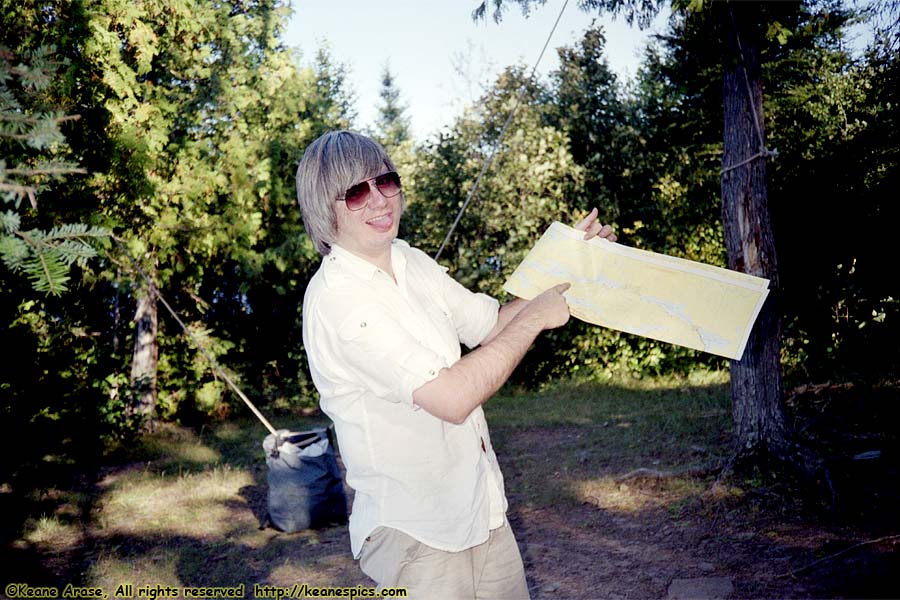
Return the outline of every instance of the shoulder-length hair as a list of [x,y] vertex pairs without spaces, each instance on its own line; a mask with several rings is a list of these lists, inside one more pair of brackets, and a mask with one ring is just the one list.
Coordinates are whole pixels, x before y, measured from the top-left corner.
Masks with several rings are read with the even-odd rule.
[[[297,169],[296,178],[297,196],[306,230],[320,255],[327,255],[337,235],[337,221],[335,207],[336,200],[342,197],[348,187],[379,174],[386,168],[395,171],[395,166],[382,146],[371,138],[351,131],[341,130],[326,133],[310,144],[305,151]],[[401,196],[401,211],[404,207],[404,201]]]

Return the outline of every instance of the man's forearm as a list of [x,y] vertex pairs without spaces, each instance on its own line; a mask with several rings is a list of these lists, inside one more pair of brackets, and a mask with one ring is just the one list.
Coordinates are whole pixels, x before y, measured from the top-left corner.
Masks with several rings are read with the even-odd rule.
[[521,301],[521,305],[514,307],[515,311],[503,326],[481,346],[465,356],[449,368],[441,370],[437,378],[425,384],[414,392],[413,399],[417,405],[440,419],[455,423],[462,423],[471,412],[494,394],[510,376],[544,326],[539,316],[523,310],[528,301]]
[[528,301],[520,298],[515,299],[501,306],[499,311],[497,323],[481,343],[481,345],[487,344],[497,336],[509,323],[528,303]]

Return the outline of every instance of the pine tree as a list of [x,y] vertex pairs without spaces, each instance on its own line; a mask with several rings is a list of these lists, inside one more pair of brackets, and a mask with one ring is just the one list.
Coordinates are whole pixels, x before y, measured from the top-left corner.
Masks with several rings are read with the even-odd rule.
[[382,102],[378,105],[377,130],[374,136],[387,148],[393,148],[410,139],[410,120],[405,114],[407,107],[401,100],[400,91],[396,85],[394,76],[387,63],[382,70],[381,87],[379,94]]
[[[77,120],[79,115],[66,115],[52,105],[51,85],[65,64],[55,56],[54,47],[40,46],[19,56],[0,46],[0,192],[5,204],[14,206],[0,214],[0,257],[11,271],[25,274],[36,291],[56,295],[66,291],[72,265],[86,266],[88,260],[96,256],[96,244],[109,234],[105,229],[82,224],[59,224],[48,230],[26,227],[38,209],[37,195],[52,182],[68,174],[86,172],[64,157],[68,149],[61,127],[64,122]],[[22,207],[26,198],[30,206]]]

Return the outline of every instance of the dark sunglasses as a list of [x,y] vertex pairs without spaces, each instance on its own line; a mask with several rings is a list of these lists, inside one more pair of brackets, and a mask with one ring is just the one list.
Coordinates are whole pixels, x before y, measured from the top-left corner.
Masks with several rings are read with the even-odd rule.
[[342,197],[337,199],[337,201],[344,201],[348,209],[352,211],[360,210],[367,205],[370,191],[370,182],[374,183],[374,185],[383,196],[387,198],[393,197],[401,192],[401,185],[399,173],[391,171],[375,177],[367,179],[348,188]]

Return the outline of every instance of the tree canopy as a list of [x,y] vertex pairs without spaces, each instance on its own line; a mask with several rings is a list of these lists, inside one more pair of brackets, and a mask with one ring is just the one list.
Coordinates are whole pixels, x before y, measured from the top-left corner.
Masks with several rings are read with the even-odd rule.
[[[289,9],[284,1],[128,3],[105,0],[91,3],[0,2],[5,24],[0,33],[0,184],[4,197],[0,311],[14,356],[0,368],[4,433],[76,431],[97,446],[119,440],[147,419],[199,424],[242,409],[160,303],[160,293],[204,346],[253,399],[268,410],[292,410],[316,405],[301,340],[302,292],[320,261],[303,229],[294,190],[294,171],[305,146],[325,130],[359,127],[346,65],[334,60],[326,47],[305,58],[280,41]],[[379,135],[399,165],[408,204],[400,235],[429,253],[436,251],[495,144],[497,155],[442,258],[453,276],[470,288],[504,298],[501,285],[551,220],[574,221],[596,204],[626,244],[725,267],[727,256],[720,204],[723,146],[721,42],[705,35],[703,15],[675,12],[667,31],[648,48],[634,81],[620,81],[607,65],[604,30],[591,27],[576,44],[558,49],[559,66],[546,78],[531,80],[523,65],[508,65],[468,110],[422,142],[410,140],[402,93],[389,67],[383,72]],[[893,197],[898,175],[896,11],[871,9],[856,14],[830,3],[792,3],[775,27],[762,32],[760,75],[766,135],[769,204],[778,258],[783,342],[780,360],[789,381],[825,378],[873,378],[897,374],[900,290],[883,269],[885,241],[898,214]],[[729,368],[717,357],[575,322],[541,338],[513,379],[531,388],[561,377],[600,377]],[[843,38],[852,19],[879,27],[872,46],[861,56],[849,53]],[[660,2],[581,2],[588,10],[611,9],[642,23]],[[499,131],[523,88],[523,101],[505,137]],[[23,457],[16,470],[43,460],[36,454]],[[509,3],[491,2],[484,11],[502,11]]]

